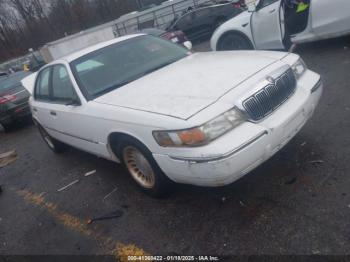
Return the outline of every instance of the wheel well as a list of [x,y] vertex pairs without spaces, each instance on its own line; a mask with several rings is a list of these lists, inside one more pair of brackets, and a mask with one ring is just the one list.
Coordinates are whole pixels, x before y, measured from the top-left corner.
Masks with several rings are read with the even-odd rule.
[[120,155],[120,146],[122,142],[126,139],[130,139],[134,140],[143,145],[147,148],[142,142],[133,136],[129,135],[125,133],[117,132],[112,132],[108,137],[108,147],[111,152],[112,153],[120,160],[121,160]]
[[239,31],[235,30],[231,30],[226,32],[221,36],[220,37],[217,43],[217,49],[220,49],[218,48],[220,44],[220,43],[224,37],[230,34],[235,34],[240,36],[244,38],[245,38],[245,39],[249,44],[252,49],[255,49],[253,44],[252,42],[247,35]]

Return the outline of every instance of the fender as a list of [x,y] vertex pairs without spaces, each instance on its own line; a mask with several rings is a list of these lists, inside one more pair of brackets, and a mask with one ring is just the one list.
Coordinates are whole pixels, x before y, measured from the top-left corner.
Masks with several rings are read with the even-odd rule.
[[252,13],[248,12],[249,11],[245,11],[243,12],[237,16],[229,20],[216,29],[211,38],[210,45],[211,43],[211,48],[213,51],[217,51],[217,45],[221,37],[225,34],[232,31],[237,32],[243,35],[249,39],[255,49],[256,49],[254,40],[252,35],[251,20]]

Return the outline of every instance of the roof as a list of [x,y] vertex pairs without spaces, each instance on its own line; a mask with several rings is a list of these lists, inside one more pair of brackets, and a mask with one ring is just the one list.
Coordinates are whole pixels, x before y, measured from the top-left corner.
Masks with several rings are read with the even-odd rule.
[[141,35],[146,35],[144,34],[135,34],[131,35],[128,35],[120,37],[114,38],[114,39],[99,43],[83,49],[76,52],[70,54],[59,59],[60,60],[64,60],[68,62],[72,62],[74,60],[78,59],[78,58],[83,56],[92,52],[108,46],[112,45],[116,43],[125,41],[126,40],[134,38]]

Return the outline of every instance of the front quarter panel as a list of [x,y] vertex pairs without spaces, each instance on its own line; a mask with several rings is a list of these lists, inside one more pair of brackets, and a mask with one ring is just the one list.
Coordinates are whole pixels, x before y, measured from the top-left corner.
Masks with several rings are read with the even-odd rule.
[[211,38],[210,45],[211,43],[211,48],[213,51],[217,51],[217,45],[221,37],[226,33],[230,31],[234,31],[239,32],[243,34],[248,37],[248,38],[254,46],[254,45],[251,28],[251,24],[250,22],[252,13],[248,12],[249,11],[244,11],[244,12],[233,18],[229,20],[224,23],[219,27],[216,30],[213,34]]

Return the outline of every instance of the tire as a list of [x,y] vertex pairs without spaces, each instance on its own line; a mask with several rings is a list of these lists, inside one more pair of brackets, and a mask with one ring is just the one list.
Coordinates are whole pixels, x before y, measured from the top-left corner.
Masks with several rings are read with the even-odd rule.
[[118,155],[130,175],[142,191],[152,197],[158,198],[166,196],[169,192],[171,182],[161,170],[154,159],[151,152],[141,143],[134,139],[125,136],[119,146],[119,150]]
[[220,51],[237,50],[250,50],[254,49],[252,44],[248,38],[238,33],[232,32],[229,33],[227,33],[221,37],[218,43],[218,48],[216,48]]
[[65,151],[67,147],[67,145],[51,137],[48,133],[43,127],[38,124],[37,125],[38,129],[44,141],[47,145],[53,152],[57,154],[61,153]]

